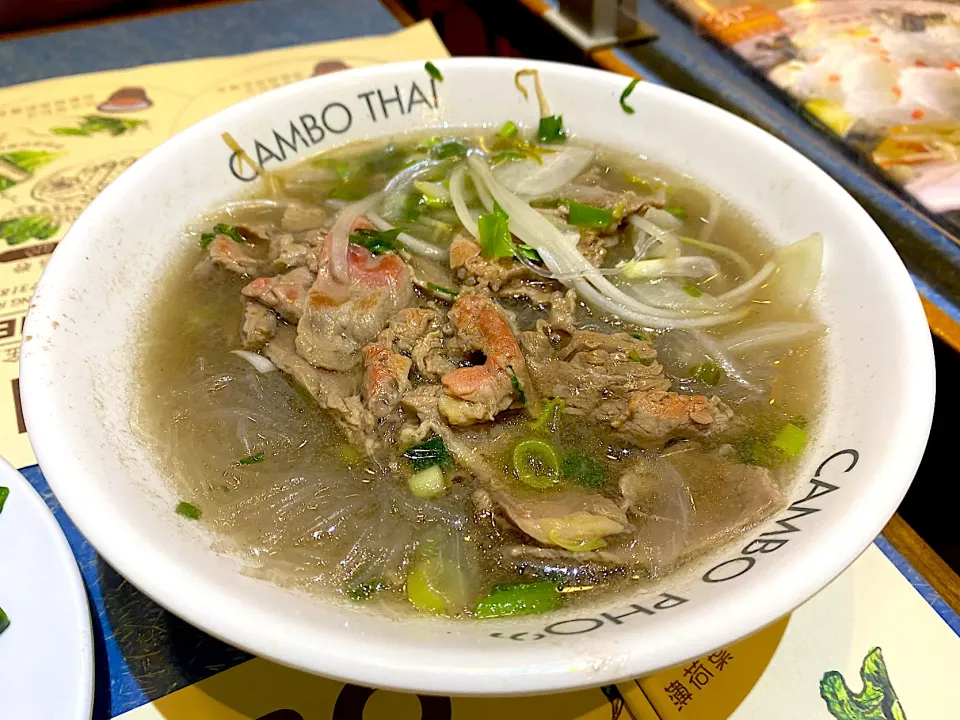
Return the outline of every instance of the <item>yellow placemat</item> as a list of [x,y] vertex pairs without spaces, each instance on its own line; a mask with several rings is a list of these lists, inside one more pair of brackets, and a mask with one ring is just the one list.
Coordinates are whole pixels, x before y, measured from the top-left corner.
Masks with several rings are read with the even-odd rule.
[[551,696],[515,698],[437,698],[366,689],[308,675],[257,658],[120,716],[123,720],[477,720],[482,718],[572,720],[907,720],[945,720],[956,717],[960,701],[960,688],[952,676],[960,664],[960,639],[876,545],[871,547],[844,574],[797,611],[752,636],[687,663],[632,682]]
[[449,56],[431,24],[425,21],[395,34],[296,47],[254,54],[143,66],[138,68],[54,79],[0,90],[0,454],[18,468],[36,463],[24,429],[19,403],[18,366],[22,325],[35,285],[56,243],[89,202],[136,159],[184,128],[213,113],[253,95],[323,73],[395,61]]

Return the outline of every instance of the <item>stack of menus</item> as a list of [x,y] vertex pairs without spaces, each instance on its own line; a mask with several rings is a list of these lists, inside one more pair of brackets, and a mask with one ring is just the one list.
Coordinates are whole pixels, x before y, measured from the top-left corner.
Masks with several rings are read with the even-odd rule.
[[672,0],[673,5],[704,31],[737,54],[853,148],[866,156],[910,197],[921,205],[955,233],[960,232],[960,2],[875,0],[765,0],[744,3],[734,0]]

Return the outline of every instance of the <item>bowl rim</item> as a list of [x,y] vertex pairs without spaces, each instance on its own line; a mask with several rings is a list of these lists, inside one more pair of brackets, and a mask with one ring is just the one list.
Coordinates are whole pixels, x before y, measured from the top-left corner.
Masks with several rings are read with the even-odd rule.
[[[250,614],[250,609],[200,572],[182,566],[111,509],[88,502],[79,478],[83,472],[64,454],[56,436],[75,432],[65,428],[56,410],[58,397],[46,371],[57,365],[40,349],[51,332],[42,314],[47,306],[57,306],[56,289],[68,280],[71,254],[76,255],[82,244],[70,240],[110,220],[103,212],[135,184],[146,181],[188,140],[248,116],[268,112],[278,100],[320,89],[328,84],[375,78],[383,73],[422,71],[423,61],[406,61],[344,71],[331,76],[312,78],[253,97],[215,114],[173,136],[137,161],[94,200],[66,234],[40,281],[22,334],[34,339],[23,343],[20,379],[24,420],[40,465],[65,511],[102,556],[136,587],[166,609],[215,637],[274,661],[344,681],[391,689],[450,695],[517,695],[569,690],[608,684],[677,664],[762,629],[796,608],[844,571],[873,542],[902,499],[920,463],[932,422],[935,387],[933,345],[917,291],[895,250],[871,218],[839,184],[805,157],[763,130],[726,111],[675,90],[643,81],[636,89],[651,103],[663,99],[685,107],[703,123],[713,123],[718,131],[742,134],[774,159],[828,190],[862,231],[859,241],[869,244],[889,271],[889,290],[898,295],[906,357],[904,413],[895,420],[899,441],[884,451],[889,483],[869,482],[844,512],[844,527],[824,527],[784,569],[774,570],[762,586],[743,591],[745,601],[718,608],[719,603],[704,603],[693,615],[694,626],[683,633],[688,642],[662,643],[654,663],[641,642],[617,647],[618,662],[601,668],[517,665],[480,676],[470,670],[469,655],[483,649],[467,649],[460,663],[440,662],[420,652],[410,652],[402,667],[377,654],[384,644],[375,637],[359,636],[349,646],[307,649],[275,630],[291,620],[264,613]],[[460,58],[434,61],[441,71],[540,68],[562,74],[566,82],[627,82],[626,78],[604,71],[560,63],[504,58]],[[190,595],[178,588],[191,586]]]

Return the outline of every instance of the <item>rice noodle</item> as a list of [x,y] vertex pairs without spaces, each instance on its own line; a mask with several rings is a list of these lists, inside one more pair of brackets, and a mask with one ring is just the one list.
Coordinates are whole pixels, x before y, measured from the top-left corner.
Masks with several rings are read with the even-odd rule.
[[[412,252],[428,259],[446,263],[448,259],[448,253],[445,249],[441,248],[419,239],[405,232],[401,232],[397,237],[397,240]],[[370,211],[365,215],[374,225],[381,232],[395,229],[395,227],[374,212]]]
[[256,369],[259,373],[269,373],[277,370],[276,365],[266,357],[249,351],[239,350],[233,350],[231,353],[245,360]]
[[749,277],[753,275],[754,271],[750,262],[741,254],[731,248],[714,243],[707,242],[683,236],[678,236],[681,243],[688,244],[698,248],[712,252],[715,254],[727,257],[736,263],[745,277]]
[[416,178],[432,169],[446,164],[448,160],[439,160],[427,159],[414,164],[400,171],[392,177],[383,189],[384,196],[404,190]]
[[777,268],[776,264],[768,260],[754,276],[737,287],[727,292],[720,294],[717,299],[727,304],[735,306],[747,301],[755,290],[761,287]]
[[348,264],[349,235],[358,219],[374,209],[382,198],[382,193],[378,192],[344,208],[339,214],[330,231],[330,244],[329,248],[332,277],[343,284],[349,280]]
[[794,322],[780,321],[755,326],[734,335],[724,338],[720,341],[728,352],[734,355],[740,356],[782,345],[792,346],[804,340],[817,338],[823,335],[827,329],[822,325],[817,323]]
[[479,239],[479,231],[477,222],[475,222],[468,209],[464,194],[464,182],[467,171],[464,165],[460,165],[453,170],[450,179],[449,187],[451,199],[458,218],[463,227],[475,238]]
[[635,214],[630,216],[629,221],[631,224],[647,233],[655,238],[663,245],[663,257],[674,258],[679,257],[680,253],[680,243],[679,238],[676,233],[662,228],[651,221]]
[[719,365],[730,379],[755,393],[762,394],[764,389],[747,379],[744,372],[727,354],[725,350],[714,338],[704,331],[694,330],[689,333],[701,346],[705,352]]

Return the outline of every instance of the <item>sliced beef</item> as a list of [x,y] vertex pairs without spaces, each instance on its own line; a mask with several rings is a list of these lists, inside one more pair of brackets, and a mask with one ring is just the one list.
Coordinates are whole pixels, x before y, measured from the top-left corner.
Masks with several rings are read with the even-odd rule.
[[259,303],[247,301],[244,307],[244,318],[241,330],[241,336],[243,347],[250,350],[257,350],[261,348],[272,338],[276,331],[278,322],[276,314]]
[[264,305],[275,310],[285,319],[291,322],[297,322],[302,315],[308,292],[316,277],[305,267],[300,267],[281,275],[270,277],[262,277],[253,281],[243,288],[242,294],[248,297],[257,299]]
[[611,399],[628,400],[632,392],[669,388],[670,382],[664,377],[662,368],[656,361],[656,352],[650,343],[634,338],[626,333],[605,334],[600,332],[573,330],[568,343],[557,351],[550,339],[543,331],[521,332],[519,338],[525,354],[528,369],[538,392],[545,397],[563,399],[565,412],[589,419],[603,403]]
[[220,234],[213,239],[208,247],[208,254],[213,264],[234,273],[243,276],[255,275],[258,264],[257,259],[250,255],[245,247],[228,236]]
[[460,345],[468,352],[482,353],[484,360],[482,364],[458,368],[442,376],[441,380],[446,394],[439,402],[440,413],[451,425],[466,426],[493,420],[496,415],[510,407],[515,402],[536,404],[536,394],[527,371],[524,358],[505,312],[494,300],[482,295],[460,295],[448,314]]
[[621,403],[609,403],[605,414],[609,415],[617,409],[621,413],[609,422],[623,436],[641,445],[673,437],[722,433],[730,427],[734,416],[733,410],[717,397],[691,396],[659,390],[632,393],[624,408]]
[[284,232],[275,234],[271,238],[271,256],[277,264],[290,268],[307,267],[310,263],[312,257],[315,253],[315,246],[307,242],[298,241],[293,235]]
[[624,511],[611,500],[599,494],[573,489],[555,494],[512,489],[501,487],[492,492],[492,497],[503,509],[508,517],[519,529],[542,545],[562,547],[568,549],[608,536],[633,531]]
[[443,328],[446,323],[445,314],[435,308],[423,307],[403,309],[389,321],[386,328],[378,335],[377,341],[390,347],[395,351],[410,356],[421,379],[430,382],[437,382],[444,375],[453,371],[465,362],[466,356],[462,347],[456,338],[445,336]]
[[317,251],[317,278],[307,295],[304,312],[298,324],[297,351],[313,365],[333,370],[345,370],[356,366],[360,361],[360,348],[375,338],[388,321],[398,310],[411,304],[415,298],[410,271],[402,259],[394,254],[375,256],[363,247],[351,245],[348,250],[348,283],[340,283],[331,276],[329,254],[330,241],[327,240]]
[[293,328],[285,325],[278,328],[276,335],[265,347],[264,353],[280,370],[288,375],[314,398],[321,408],[331,411],[353,445],[365,449],[367,453],[372,455],[384,440],[376,434],[377,419],[363,404],[360,396],[361,376],[359,372],[335,372],[316,368],[300,356],[295,348],[296,332]]
[[410,359],[391,350],[386,346],[375,342],[362,347],[364,367],[363,398],[366,406],[375,417],[384,418],[390,415],[397,409],[404,393],[410,389],[409,373],[412,364]]
[[450,265],[458,280],[474,292],[488,292],[498,297],[507,298],[525,297],[531,299],[537,305],[545,304],[550,299],[551,293],[556,291],[561,287],[559,283],[539,277],[514,258],[502,259],[484,258],[481,254],[481,247],[469,236],[460,233],[453,240],[450,247]]

